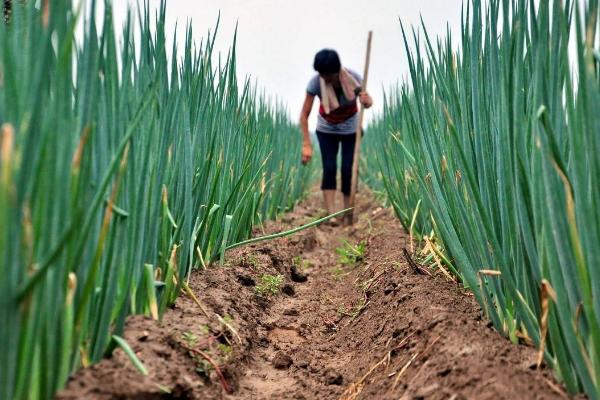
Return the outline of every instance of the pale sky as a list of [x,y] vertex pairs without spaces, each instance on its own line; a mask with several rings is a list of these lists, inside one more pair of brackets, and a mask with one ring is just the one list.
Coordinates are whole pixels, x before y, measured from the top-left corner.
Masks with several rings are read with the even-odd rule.
[[[421,15],[432,37],[445,34],[448,25],[453,32],[456,43],[460,29],[461,0],[331,0],[327,1],[309,0],[167,0],[167,32],[172,34],[177,21],[179,25],[180,50],[183,48],[184,30],[187,20],[193,21],[194,36],[198,44],[208,30],[213,28],[220,12],[221,16],[217,48],[225,54],[232,40],[235,27],[238,22],[237,60],[239,77],[250,76],[267,95],[276,97],[285,103],[293,120],[298,120],[307,82],[314,73],[312,66],[314,55],[318,50],[327,47],[336,49],[340,55],[342,64],[363,74],[367,34],[369,30],[373,30],[373,43],[368,88],[376,103],[368,114],[378,113],[382,104],[383,88],[389,88],[407,75],[408,69],[400,28],[399,19],[408,27],[419,25]],[[137,0],[114,0],[114,10],[117,27],[121,27],[127,5],[137,5]],[[148,0],[152,9],[160,5],[160,0]],[[311,114],[311,130],[315,125],[316,107]]]

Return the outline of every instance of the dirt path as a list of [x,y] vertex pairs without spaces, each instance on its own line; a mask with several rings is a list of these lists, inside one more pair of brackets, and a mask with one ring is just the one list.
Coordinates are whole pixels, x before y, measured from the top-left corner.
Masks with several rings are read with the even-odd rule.
[[[228,254],[228,265],[192,275],[190,285],[209,313],[205,316],[198,305],[188,297],[182,296],[160,325],[144,317],[134,317],[129,320],[125,337],[150,372],[146,378],[136,371],[122,351],[115,351],[114,356],[75,375],[59,399],[431,399],[546,399],[567,397],[548,371],[534,369],[535,349],[512,345],[489,326],[472,296],[444,278],[418,274],[408,265],[402,251],[407,244],[407,237],[390,211],[379,208],[367,194],[359,196],[361,218],[355,229],[321,226],[289,238],[261,244]],[[318,212],[319,197],[315,194],[280,221],[265,226],[265,231],[274,232],[312,220]],[[356,265],[340,265],[336,250],[343,240],[365,246],[363,257]],[[277,286],[265,284],[263,278],[283,276],[280,294],[260,297],[255,292]]]

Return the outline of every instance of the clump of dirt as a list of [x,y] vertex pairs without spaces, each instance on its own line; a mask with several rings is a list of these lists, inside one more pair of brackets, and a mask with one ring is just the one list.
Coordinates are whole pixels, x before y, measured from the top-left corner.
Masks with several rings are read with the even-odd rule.
[[[291,237],[254,245],[228,254],[228,263],[191,275],[190,286],[203,307],[184,294],[159,323],[146,317],[129,318],[124,336],[149,371],[149,376],[140,376],[122,351],[116,350],[111,357],[74,375],[58,399],[400,399],[547,399],[568,397],[549,371],[535,369],[535,349],[511,344],[491,328],[473,297],[445,278],[420,274],[409,265],[403,252],[408,239],[390,210],[379,208],[367,192],[363,191],[358,198],[359,221],[354,227],[342,228],[323,225]],[[279,221],[266,224],[265,233],[276,232],[308,222],[318,214],[319,197],[316,193]]]

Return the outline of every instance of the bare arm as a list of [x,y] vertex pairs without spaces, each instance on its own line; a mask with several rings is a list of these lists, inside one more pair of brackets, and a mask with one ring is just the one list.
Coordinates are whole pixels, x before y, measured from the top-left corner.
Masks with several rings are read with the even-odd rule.
[[307,93],[305,98],[300,117],[300,126],[303,137],[302,160],[302,164],[307,164],[312,157],[312,146],[308,126],[308,118],[310,114],[312,109],[315,96]]
[[315,96],[307,93],[304,101],[300,117],[300,125],[304,140],[304,144],[309,144],[310,146],[311,141],[308,128],[308,119],[312,109]]

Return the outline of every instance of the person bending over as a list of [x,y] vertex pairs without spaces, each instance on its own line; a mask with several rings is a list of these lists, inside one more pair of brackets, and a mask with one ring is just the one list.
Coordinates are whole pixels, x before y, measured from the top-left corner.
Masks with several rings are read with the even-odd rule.
[[[309,80],[300,119],[301,130],[303,135],[302,162],[305,166],[311,159],[313,154],[312,145],[308,127],[308,118],[311,112],[315,96],[319,97],[320,102],[316,133],[320,147],[323,170],[321,188],[323,192],[324,207],[329,214],[335,212],[335,197],[337,185],[337,156],[341,146],[341,190],[344,196],[344,208],[348,208],[350,204],[350,196],[354,150],[358,120],[358,101],[366,108],[372,107],[373,102],[371,96],[361,89],[362,78],[357,72],[342,66],[337,51],[330,49],[323,49],[315,55],[313,67],[317,73]],[[332,220],[332,224],[337,224],[337,220]]]

